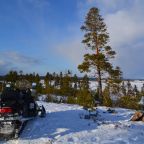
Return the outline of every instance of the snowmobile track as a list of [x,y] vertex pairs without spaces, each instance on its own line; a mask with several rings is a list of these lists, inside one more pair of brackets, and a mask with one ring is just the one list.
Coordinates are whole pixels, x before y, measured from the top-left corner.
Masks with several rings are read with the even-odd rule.
[[0,134],[0,140],[8,141],[9,140],[18,139],[21,134],[23,131],[28,121],[24,121],[26,122],[22,122],[24,123],[18,127],[18,128],[13,131],[13,133],[9,134]]

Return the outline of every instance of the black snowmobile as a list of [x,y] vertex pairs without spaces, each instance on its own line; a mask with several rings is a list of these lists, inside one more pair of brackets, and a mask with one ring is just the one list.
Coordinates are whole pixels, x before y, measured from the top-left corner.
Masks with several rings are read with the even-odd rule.
[[20,133],[23,129],[27,121],[28,121],[37,117],[36,116],[40,115],[40,117],[45,117],[46,113],[45,108],[42,106],[38,106],[38,104],[33,100],[35,99],[31,96],[31,92],[30,89],[21,89],[23,90],[17,89],[13,89],[11,87],[5,88],[0,96],[0,138],[10,138],[12,137],[17,139]]

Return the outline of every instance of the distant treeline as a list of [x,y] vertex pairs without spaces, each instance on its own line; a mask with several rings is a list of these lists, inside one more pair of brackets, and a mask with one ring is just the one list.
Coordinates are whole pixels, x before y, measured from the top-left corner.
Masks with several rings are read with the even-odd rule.
[[[140,81],[144,81],[144,79],[140,78],[134,78],[136,79],[132,78],[123,78],[120,80],[125,81],[136,81],[136,80]],[[2,81],[6,80],[7,74],[5,75],[0,75],[0,81]],[[97,78],[88,77],[89,80],[92,81],[97,81]],[[40,79],[43,80],[44,80],[45,76],[43,76],[39,75]],[[35,73],[31,73],[33,74],[25,74],[26,75],[35,75]],[[77,76],[80,81],[83,77],[81,77]],[[48,73],[49,73],[49,72],[48,71]],[[55,72],[54,71],[54,73],[55,73]],[[24,75],[24,74],[23,74],[23,75]]]
[[[87,107],[94,107],[99,100],[98,93],[98,86],[97,88],[95,84],[95,89],[92,90],[90,87],[90,81],[95,81],[97,80],[93,78],[89,78],[86,74],[84,77],[79,77],[75,74],[73,74],[69,69],[67,72],[63,73],[64,72],[56,73],[52,73],[46,72],[48,73],[44,76],[39,76],[39,74],[33,73],[27,74],[23,74],[23,72],[11,71],[7,74],[4,76],[0,77],[2,81],[6,83],[10,82],[14,86],[16,81],[19,80],[28,80],[31,84],[35,82],[35,87],[37,94],[36,96],[44,94],[45,96],[46,94],[46,100],[49,102],[63,102],[82,105],[82,106]],[[104,100],[102,105],[109,106],[116,106],[128,108],[138,109],[140,108],[138,104],[141,98],[144,94],[144,84],[139,90],[136,85],[132,85],[131,82],[135,79],[129,80],[131,79],[126,79],[122,80],[118,83],[111,83],[111,79],[108,80],[104,80],[103,94]],[[61,96],[60,99],[53,99],[53,96]],[[1,92],[3,86],[1,81],[0,84],[0,90]]]

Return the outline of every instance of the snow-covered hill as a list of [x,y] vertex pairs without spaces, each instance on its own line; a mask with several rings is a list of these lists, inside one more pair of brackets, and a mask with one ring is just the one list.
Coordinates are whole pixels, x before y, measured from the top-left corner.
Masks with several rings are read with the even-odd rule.
[[144,123],[140,122],[130,122],[129,120],[132,115],[135,111],[124,109],[116,108],[116,113],[112,114],[107,112],[108,107],[99,107],[98,110],[99,114],[95,120],[96,121],[84,119],[79,117],[87,112],[77,105],[59,104],[50,103],[42,102],[37,103],[42,104],[45,106],[47,113],[46,118],[41,118],[37,117],[36,119],[29,122],[26,126],[19,139],[15,140],[10,140],[6,142],[0,140],[0,143],[9,144],[52,144],[50,143],[57,144],[144,144]]

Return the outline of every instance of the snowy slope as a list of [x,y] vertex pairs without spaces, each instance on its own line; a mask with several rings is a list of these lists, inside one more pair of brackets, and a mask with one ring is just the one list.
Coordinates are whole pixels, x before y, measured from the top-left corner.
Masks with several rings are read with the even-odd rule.
[[60,104],[49,103],[43,102],[39,102],[39,104],[43,104],[46,108],[47,114],[46,118],[38,118],[29,122],[26,126],[23,132],[18,140],[10,140],[6,142],[2,141],[0,143],[9,144],[52,144],[50,143],[57,144],[144,144],[144,123],[140,122],[130,122],[129,120],[134,111],[124,109],[116,108],[116,114],[111,114],[107,112],[108,108],[104,107],[99,107],[97,111],[99,112],[96,121],[83,119],[80,118],[80,115],[86,114],[86,111],[81,108],[81,107],[76,105]]

